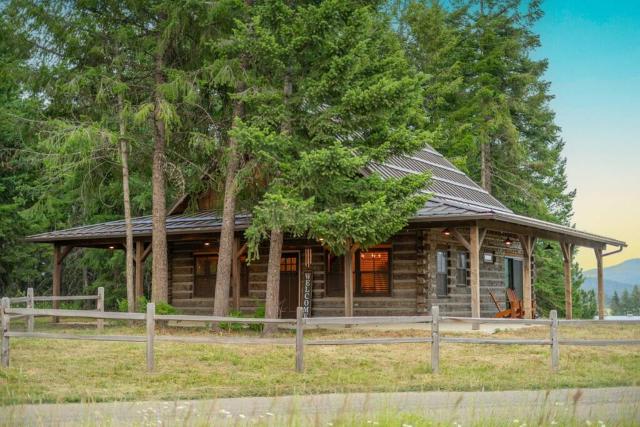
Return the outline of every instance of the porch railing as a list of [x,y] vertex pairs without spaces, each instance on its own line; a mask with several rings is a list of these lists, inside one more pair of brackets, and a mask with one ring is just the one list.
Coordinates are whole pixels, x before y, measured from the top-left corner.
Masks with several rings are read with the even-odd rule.
[[[201,343],[233,345],[262,344],[295,346],[295,368],[297,372],[304,372],[304,347],[310,345],[358,345],[381,344],[430,343],[431,367],[432,373],[438,373],[440,365],[440,345],[446,343],[467,344],[514,345],[539,345],[551,347],[550,365],[553,372],[559,370],[560,345],[595,346],[624,345],[640,345],[640,340],[608,340],[560,339],[558,331],[559,325],[566,324],[582,326],[594,324],[607,325],[640,325],[640,320],[559,320],[555,310],[551,311],[549,319],[507,319],[440,316],[438,306],[432,307],[432,316],[356,317],[303,318],[303,308],[298,306],[296,319],[274,319],[223,317],[199,315],[161,315],[155,313],[155,304],[148,302],[146,313],[133,313],[75,310],[23,308],[12,308],[8,298],[2,298],[0,313],[2,330],[1,363],[3,367],[9,367],[10,338],[34,338],[133,342],[146,343],[146,361],[148,371],[153,371],[155,366],[154,345],[155,341],[168,342]],[[130,320],[145,321],[145,335],[78,335],[55,333],[11,331],[10,322],[14,316],[44,316],[86,318],[101,320]],[[295,338],[213,337],[203,337],[168,335],[155,335],[156,321],[175,321],[252,324],[283,324],[295,327]],[[431,324],[429,335],[417,337],[331,339],[304,340],[304,326],[422,324]],[[440,327],[442,323],[517,325],[541,325],[549,327],[548,339],[497,339],[478,337],[440,337]]]

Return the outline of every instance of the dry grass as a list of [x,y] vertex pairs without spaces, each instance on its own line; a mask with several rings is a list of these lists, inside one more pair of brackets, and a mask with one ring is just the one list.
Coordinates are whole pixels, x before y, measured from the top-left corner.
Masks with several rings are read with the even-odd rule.
[[[152,374],[146,373],[144,344],[11,338],[11,368],[0,371],[0,404],[51,402],[217,398],[222,397],[363,391],[494,390],[640,385],[640,354],[637,347],[561,347],[561,370],[555,374],[550,373],[550,349],[542,346],[514,346],[441,344],[441,374],[433,375],[430,371],[430,347],[425,344],[374,345],[362,346],[309,346],[305,348],[305,374],[294,372],[294,350],[292,346],[156,343],[156,371]],[[561,327],[561,338],[640,338],[640,326],[595,326],[587,328]],[[304,335],[310,338],[385,336],[426,336],[426,330],[395,330],[391,331],[350,329],[346,330],[310,331]],[[491,338],[543,338],[548,336],[548,327],[537,327],[511,331],[497,331]],[[106,328],[105,333],[143,335],[143,328],[115,325]],[[166,328],[157,333],[174,334],[211,334],[206,329]],[[95,329],[72,328],[64,325],[55,327],[71,333],[95,334]],[[53,329],[51,325],[39,323],[36,330]],[[246,336],[251,332],[235,332]]]

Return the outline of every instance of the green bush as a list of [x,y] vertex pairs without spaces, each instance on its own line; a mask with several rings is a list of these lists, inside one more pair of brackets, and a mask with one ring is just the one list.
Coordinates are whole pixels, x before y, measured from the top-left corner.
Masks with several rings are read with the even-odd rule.
[[[170,304],[163,302],[157,302],[155,308],[155,313],[161,315],[177,314],[178,310]],[[138,312],[145,313],[149,302],[146,297],[142,296],[138,300]],[[117,299],[117,307],[118,311],[123,312],[128,312],[128,301],[125,299]]]

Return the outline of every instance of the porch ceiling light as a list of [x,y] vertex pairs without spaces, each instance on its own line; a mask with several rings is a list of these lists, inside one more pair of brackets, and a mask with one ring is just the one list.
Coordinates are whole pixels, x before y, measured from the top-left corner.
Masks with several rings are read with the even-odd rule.
[[113,245],[111,245],[107,248],[110,250],[114,250],[115,248],[115,246]]
[[505,246],[510,247],[513,243],[513,241],[509,238],[511,237],[507,237],[504,242]]
[[549,251],[554,249],[553,248],[551,244],[549,243],[548,242],[544,249],[545,251]]
[[210,246],[210,242],[204,242],[204,246],[209,247]]
[[445,236],[450,236],[451,234],[451,230],[449,228],[445,228],[442,230],[442,234]]

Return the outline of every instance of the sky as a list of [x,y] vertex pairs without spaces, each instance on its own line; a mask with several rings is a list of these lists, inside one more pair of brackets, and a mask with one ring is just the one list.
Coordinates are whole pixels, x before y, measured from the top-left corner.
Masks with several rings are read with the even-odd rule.
[[[546,79],[551,82],[551,93],[556,96],[551,105],[556,113],[556,122],[562,129],[561,135],[566,144],[564,152],[567,159],[567,171],[569,186],[578,190],[574,205],[576,228],[626,241],[629,246],[622,253],[605,258],[605,266],[616,264],[628,258],[640,258],[640,0],[544,0],[543,5],[545,15],[536,26],[542,45],[535,57],[547,57],[549,64]],[[595,257],[592,250],[583,247],[577,254],[578,261],[584,269],[595,268]]]

